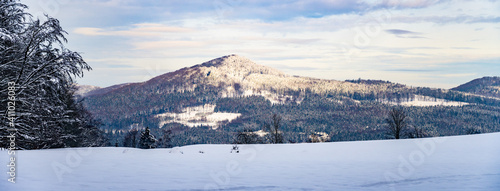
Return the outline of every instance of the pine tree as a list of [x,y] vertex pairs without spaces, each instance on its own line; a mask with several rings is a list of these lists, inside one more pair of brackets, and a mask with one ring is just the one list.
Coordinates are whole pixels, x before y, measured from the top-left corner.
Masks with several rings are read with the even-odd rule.
[[149,149],[154,148],[156,147],[156,143],[157,141],[155,137],[150,132],[149,127],[146,127],[145,131],[142,132],[141,135],[139,143],[140,148],[145,149]]

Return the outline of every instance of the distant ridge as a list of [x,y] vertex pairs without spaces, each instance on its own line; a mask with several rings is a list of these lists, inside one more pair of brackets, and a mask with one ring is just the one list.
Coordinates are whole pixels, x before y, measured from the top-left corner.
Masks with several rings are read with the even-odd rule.
[[500,98],[500,77],[485,77],[481,78],[475,79],[469,82],[459,86],[451,89],[452,90],[470,93],[486,96],[495,97]]

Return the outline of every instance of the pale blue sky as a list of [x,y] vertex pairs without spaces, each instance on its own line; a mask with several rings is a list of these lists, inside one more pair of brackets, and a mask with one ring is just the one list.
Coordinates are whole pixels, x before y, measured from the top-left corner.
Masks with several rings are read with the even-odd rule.
[[414,86],[424,86],[450,88],[482,76],[500,76],[500,2],[491,0],[443,0],[310,0],[306,1],[296,0],[280,1],[258,0],[176,0],[164,1],[142,0],[61,0],[41,1],[22,1],[30,7],[29,12],[36,16],[46,13],[60,20],[63,27],[69,34],[67,47],[74,51],[81,52],[84,58],[94,69],[77,82],[90,85],[107,86],[122,83],[144,81],[161,74],[197,64],[228,54],[236,54],[247,57],[257,63],[279,69],[289,74],[339,80],[363,78],[388,80]]

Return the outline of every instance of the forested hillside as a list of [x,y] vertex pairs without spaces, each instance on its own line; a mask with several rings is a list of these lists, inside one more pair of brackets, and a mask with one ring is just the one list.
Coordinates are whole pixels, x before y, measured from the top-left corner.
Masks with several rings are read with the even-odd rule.
[[[375,80],[350,80],[343,82],[339,81],[290,76],[274,69],[256,64],[246,58],[235,55],[231,55],[209,61],[202,64],[165,74],[142,83],[120,85],[89,92],[84,101],[85,106],[102,122],[111,142],[121,146],[123,137],[131,130],[151,127],[151,133],[161,137],[168,131],[170,146],[206,143],[231,143],[237,141],[237,135],[243,132],[260,132],[256,142],[266,142],[266,124],[271,124],[271,115],[276,114],[281,117],[280,129],[284,142],[309,142],[320,136],[322,141],[341,141],[383,139],[391,138],[387,133],[386,120],[389,110],[397,105],[404,106],[410,119],[408,132],[414,129],[424,132],[424,136],[439,136],[500,131],[500,99],[452,90],[437,89],[421,87],[410,87],[400,84]],[[223,118],[229,115],[239,117],[235,118]]]
[[452,89],[458,91],[471,93],[481,95],[493,97],[500,98],[500,77],[484,77],[482,78],[473,80],[465,84],[464,84]]

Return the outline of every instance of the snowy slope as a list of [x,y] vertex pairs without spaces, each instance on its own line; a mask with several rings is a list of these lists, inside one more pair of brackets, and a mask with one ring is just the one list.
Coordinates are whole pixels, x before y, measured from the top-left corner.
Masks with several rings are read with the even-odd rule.
[[241,116],[241,113],[214,112],[216,105],[206,104],[201,106],[189,107],[184,108],[181,113],[177,113],[167,112],[154,116],[160,119],[159,128],[162,128],[164,124],[171,123],[180,123],[190,127],[205,126],[209,126],[213,129],[217,129],[222,122],[229,122]]
[[[242,145],[239,153],[230,153],[232,145],[196,145],[170,149],[143,150],[122,148],[60,149],[51,150],[19,151],[17,155],[17,183],[13,184],[7,181],[7,173],[1,174],[0,189],[6,191],[63,190],[141,190],[145,191],[178,190],[348,190],[500,190],[500,133],[476,135],[419,139],[348,142],[270,145]],[[0,158],[1,164],[8,164],[8,156],[6,151],[1,151]],[[1,169],[6,173],[7,168],[3,165]]]

